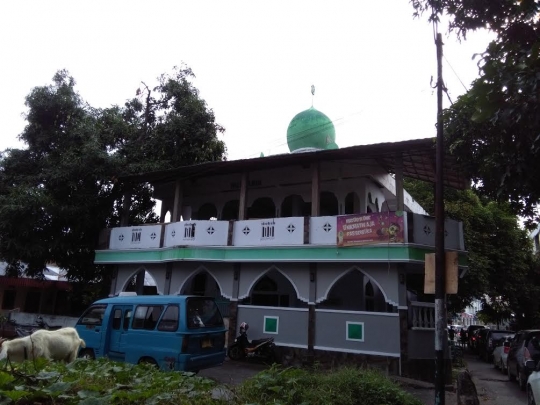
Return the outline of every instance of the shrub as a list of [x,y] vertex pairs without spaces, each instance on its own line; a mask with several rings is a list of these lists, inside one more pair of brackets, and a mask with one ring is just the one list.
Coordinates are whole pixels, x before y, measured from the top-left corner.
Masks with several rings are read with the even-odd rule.
[[410,394],[404,391],[396,384],[377,371],[354,368],[343,368],[333,372],[312,371],[292,369],[280,369],[277,365],[260,373],[240,386],[236,391],[241,404],[254,404],[263,405],[270,404],[293,405],[410,405],[422,405],[419,401]]

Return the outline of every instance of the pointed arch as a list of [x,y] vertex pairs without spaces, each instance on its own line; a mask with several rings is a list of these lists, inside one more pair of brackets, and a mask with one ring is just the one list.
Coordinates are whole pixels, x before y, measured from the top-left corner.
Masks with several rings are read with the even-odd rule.
[[189,274],[183,281],[177,290],[173,295],[177,295],[181,294],[181,292],[185,287],[187,282],[193,280],[194,277],[203,272],[206,272],[211,275],[214,280],[218,286],[220,294],[227,299],[232,300],[232,296],[229,296],[225,294],[222,286],[215,274],[206,267],[201,265]]
[[356,266],[354,266],[344,271],[336,277],[328,287],[323,296],[317,299],[315,303],[320,303],[327,299],[329,293],[333,287],[339,280],[350,272],[355,271],[355,270],[360,272],[370,281],[377,286],[378,290],[380,291],[384,298],[385,302],[393,306],[398,307],[398,303],[395,302],[389,299],[386,293],[380,284],[374,278],[364,271]]
[[371,279],[370,281],[369,279],[364,288],[364,292],[365,310],[373,312],[375,309],[375,293]]
[[141,272],[146,273],[148,273],[150,276],[154,281],[156,285],[156,288],[158,295],[164,295],[164,294],[163,290],[159,290],[161,289],[156,281],[156,277],[152,274],[152,272],[147,269],[144,265],[140,265],[137,269],[130,273],[128,277],[125,279],[123,285],[121,286],[120,291],[125,291],[129,282],[133,279],[134,275],[135,276]]
[[271,266],[262,272],[252,281],[247,290],[247,294],[242,295],[238,297],[239,301],[248,297],[249,297],[254,287],[265,275],[271,271],[275,270],[285,277],[293,287],[296,294],[297,299],[307,303],[308,299],[300,296],[298,288],[291,278],[285,273],[275,265],[271,265]]

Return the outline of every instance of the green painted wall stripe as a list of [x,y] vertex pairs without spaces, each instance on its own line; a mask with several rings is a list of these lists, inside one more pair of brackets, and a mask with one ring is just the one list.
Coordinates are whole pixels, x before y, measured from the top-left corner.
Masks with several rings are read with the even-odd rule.
[[[146,263],[153,263],[173,261],[205,261],[238,262],[244,261],[255,262],[282,262],[299,261],[322,262],[326,261],[337,262],[363,261],[370,262],[424,262],[425,253],[434,253],[433,249],[411,245],[401,245],[363,246],[342,248],[323,246],[271,247],[251,247],[247,248],[229,247],[184,247],[138,250],[104,250],[96,251],[95,264]],[[462,268],[467,266],[466,252],[459,252],[459,264]]]

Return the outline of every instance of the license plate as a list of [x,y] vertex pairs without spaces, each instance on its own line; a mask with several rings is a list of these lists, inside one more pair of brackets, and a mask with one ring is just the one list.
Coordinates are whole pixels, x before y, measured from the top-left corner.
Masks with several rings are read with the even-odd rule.
[[202,348],[210,348],[214,345],[212,345],[212,340],[208,338],[209,339],[203,339],[201,345]]

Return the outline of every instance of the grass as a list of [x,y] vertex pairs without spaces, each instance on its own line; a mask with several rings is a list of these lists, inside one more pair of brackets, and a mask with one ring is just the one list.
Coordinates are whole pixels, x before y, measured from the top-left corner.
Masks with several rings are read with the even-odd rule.
[[43,404],[76,404],[89,405],[112,404],[142,404],[149,405],[166,404],[219,405],[223,404],[242,405],[265,405],[269,404],[298,405],[422,405],[419,401],[377,371],[354,368],[344,368],[330,372],[283,368],[275,365],[234,388],[225,388],[227,395],[216,395],[221,386],[212,380],[196,376],[192,373],[162,372],[148,365],[133,365],[100,359],[93,361],[78,359],[69,365],[40,361],[23,363],[0,371],[0,404],[24,405],[38,403]]

